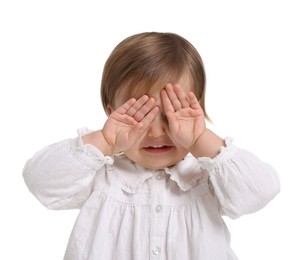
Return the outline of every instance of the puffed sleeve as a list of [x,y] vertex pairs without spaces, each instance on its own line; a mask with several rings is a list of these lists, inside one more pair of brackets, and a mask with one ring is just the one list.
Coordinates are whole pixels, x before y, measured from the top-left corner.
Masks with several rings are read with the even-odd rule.
[[112,157],[105,157],[98,149],[91,145],[87,144],[83,144],[81,137],[87,130],[82,128],[79,132],[79,137],[62,141],[51,145],[38,152],[30,159],[26,162],[23,172],[23,177],[29,189],[43,205],[50,209],[67,209],[80,208],[89,196],[92,190],[94,179],[96,173],[100,174],[101,171],[105,171],[104,165],[113,163]]
[[280,192],[280,184],[278,175],[272,166],[262,161],[257,157],[248,151],[238,148],[231,143],[231,139],[226,139],[226,147],[222,147],[220,154],[213,159],[207,158],[199,158],[199,162],[203,163],[204,167],[208,172],[210,177],[209,178],[213,191],[219,203],[221,213],[232,218],[236,218],[246,214],[252,213],[262,208],[274,198]]

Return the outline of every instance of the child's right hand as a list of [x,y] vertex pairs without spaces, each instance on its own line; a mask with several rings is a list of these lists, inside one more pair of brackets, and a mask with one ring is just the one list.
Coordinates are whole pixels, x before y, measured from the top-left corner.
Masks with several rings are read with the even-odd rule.
[[120,152],[125,151],[131,147],[142,135],[148,128],[156,116],[159,111],[159,107],[155,105],[155,98],[150,98],[146,95],[144,95],[138,99],[132,98],[111,113],[103,127],[102,131],[102,135],[105,140],[106,147],[104,148],[105,152],[105,155],[113,155]]

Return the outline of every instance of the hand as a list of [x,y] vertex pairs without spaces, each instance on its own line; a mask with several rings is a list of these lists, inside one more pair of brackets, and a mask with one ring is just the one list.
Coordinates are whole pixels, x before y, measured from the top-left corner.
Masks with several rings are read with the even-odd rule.
[[128,149],[138,140],[147,129],[158,113],[159,109],[155,104],[155,98],[150,98],[146,95],[144,95],[137,100],[133,98],[129,100],[113,112],[109,116],[102,130],[103,136],[107,144],[109,152],[109,155],[112,155]]
[[191,149],[196,142],[199,138],[206,128],[204,113],[194,93],[190,92],[186,95],[183,89],[177,85],[167,84],[164,90],[162,90],[161,95],[163,105],[166,117],[168,118],[169,129],[171,136],[174,140],[172,140],[187,149]]

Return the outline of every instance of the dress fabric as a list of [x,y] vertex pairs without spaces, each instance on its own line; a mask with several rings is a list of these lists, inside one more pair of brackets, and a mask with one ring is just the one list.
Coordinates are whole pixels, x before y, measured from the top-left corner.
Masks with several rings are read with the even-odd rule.
[[80,137],[90,131],[80,128],[78,137],[53,144],[36,153],[32,159],[28,160],[24,168],[23,175],[27,186],[40,202],[50,209],[81,209],[70,237],[64,260],[203,260],[234,260],[238,259],[231,248],[229,232],[222,218],[223,215],[234,218],[257,211],[265,206],[280,191],[279,179],[274,169],[249,152],[233,145],[230,139],[226,139],[226,146],[221,148],[219,155],[213,159],[207,158],[195,158],[190,155],[173,167],[157,170],[146,169],[136,164],[123,155],[111,157],[105,156],[97,148],[88,144],[84,145]]

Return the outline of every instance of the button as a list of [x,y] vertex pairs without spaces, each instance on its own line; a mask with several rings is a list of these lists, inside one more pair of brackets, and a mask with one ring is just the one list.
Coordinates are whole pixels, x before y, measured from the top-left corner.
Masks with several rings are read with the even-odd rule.
[[159,255],[161,253],[161,249],[158,247],[154,247],[152,251],[154,255]]
[[158,213],[162,210],[162,206],[161,205],[157,205],[155,208],[155,212]]

